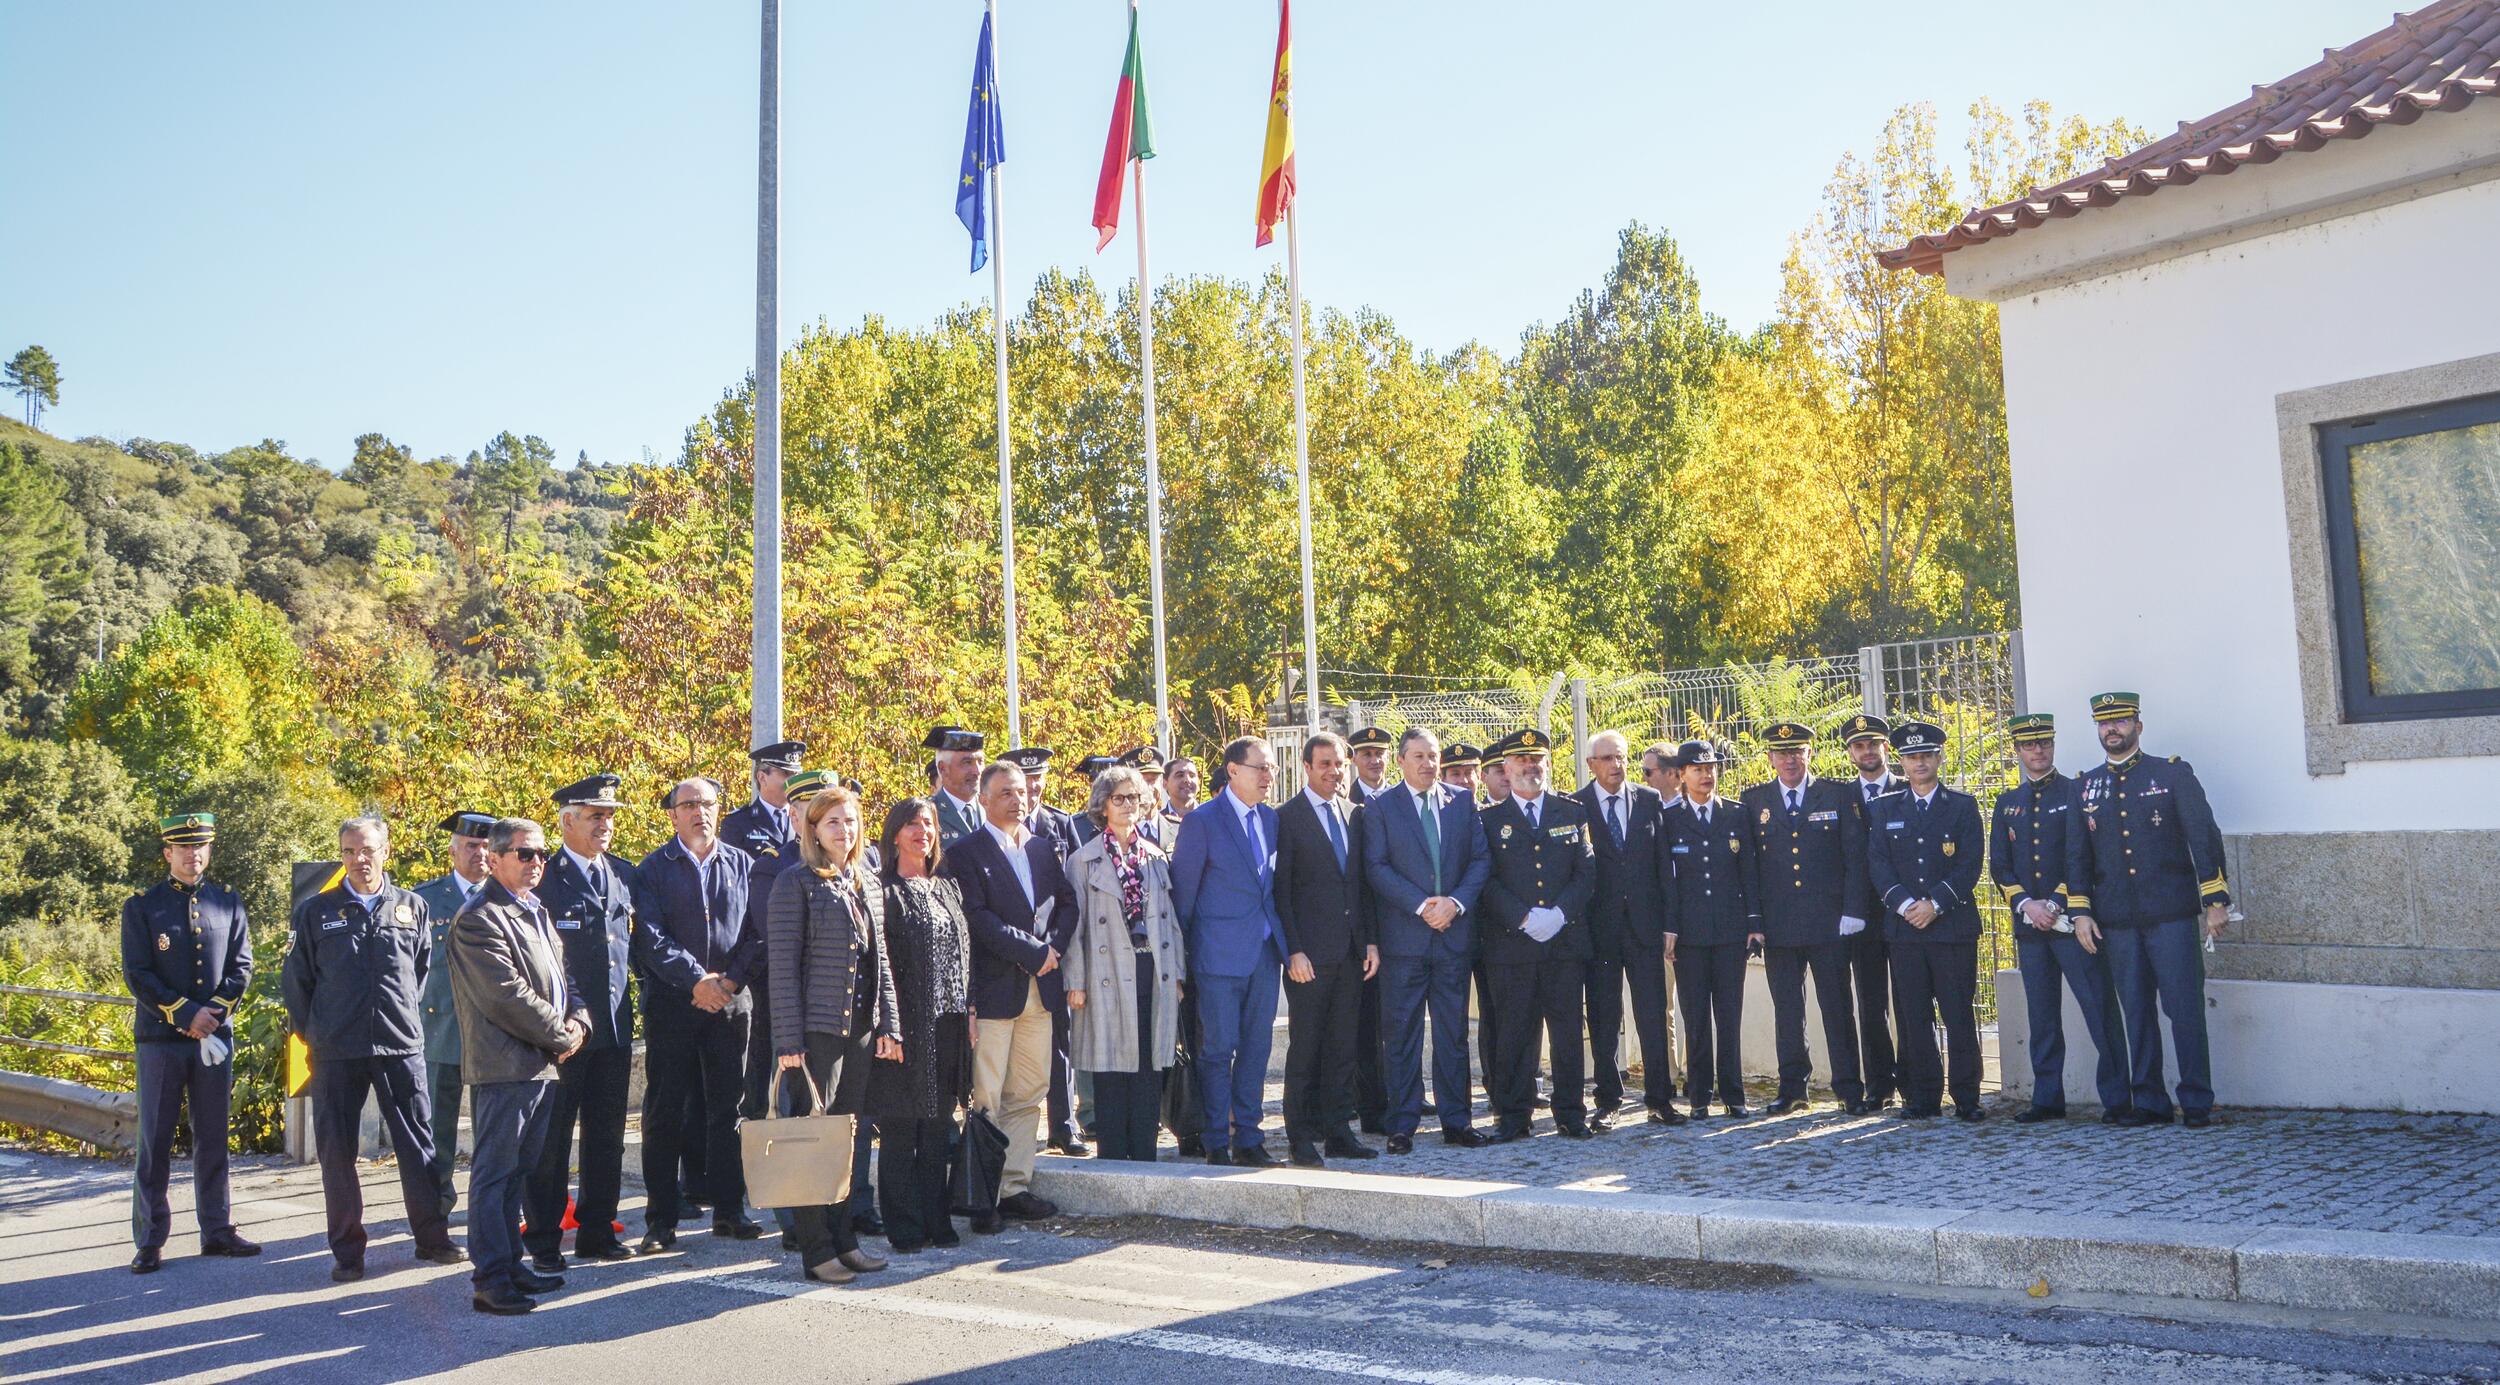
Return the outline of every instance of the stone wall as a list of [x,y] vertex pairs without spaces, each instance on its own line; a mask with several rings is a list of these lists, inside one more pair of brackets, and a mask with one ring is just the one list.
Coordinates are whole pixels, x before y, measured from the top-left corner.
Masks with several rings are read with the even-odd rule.
[[2500,830],[2254,834],[2226,838],[2226,861],[2235,900],[2247,918],[2233,927],[2210,960],[2210,974],[2218,979],[2500,990],[2500,909],[2492,895],[2500,880]]

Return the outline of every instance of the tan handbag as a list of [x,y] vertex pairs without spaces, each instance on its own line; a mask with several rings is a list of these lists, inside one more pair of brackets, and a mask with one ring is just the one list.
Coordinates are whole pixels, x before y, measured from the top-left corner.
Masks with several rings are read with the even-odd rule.
[[848,1200],[856,1119],[850,1114],[823,1114],[823,1100],[805,1067],[797,1070],[807,1085],[809,1115],[780,1116],[780,1083],[793,1069],[777,1068],[770,1086],[766,1117],[741,1122],[739,1129],[749,1202],[761,1209],[840,1205]]

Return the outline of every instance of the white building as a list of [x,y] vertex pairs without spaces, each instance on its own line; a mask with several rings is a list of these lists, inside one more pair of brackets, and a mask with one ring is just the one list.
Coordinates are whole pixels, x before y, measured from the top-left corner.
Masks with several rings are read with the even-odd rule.
[[[2142,691],[2148,750],[2194,763],[2229,838],[2229,880],[2246,917],[2210,961],[2215,1083],[2221,1103],[2500,1112],[2500,106],[2500,0],[2444,0],[2089,175],[1968,218],[1883,256],[2000,307],[2030,703],[2059,716],[2061,761],[2079,770],[2097,755],[2085,698],[2107,687]],[[2028,1088],[2021,992],[2009,975],[1999,988],[2007,1089]],[[2089,1047],[2070,1017],[2070,1093],[2090,1093]]]

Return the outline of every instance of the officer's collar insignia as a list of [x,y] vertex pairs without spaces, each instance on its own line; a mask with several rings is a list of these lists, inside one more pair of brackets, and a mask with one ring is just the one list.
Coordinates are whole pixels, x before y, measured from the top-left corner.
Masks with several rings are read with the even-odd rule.
[[170,950],[171,938],[169,934],[159,934],[157,942],[159,952]]

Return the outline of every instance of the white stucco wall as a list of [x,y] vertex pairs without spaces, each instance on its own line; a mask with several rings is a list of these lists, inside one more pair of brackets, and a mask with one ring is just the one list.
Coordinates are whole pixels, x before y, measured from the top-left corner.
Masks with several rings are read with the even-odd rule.
[[[2279,393],[2500,351],[2500,182],[2488,182],[2220,246],[2180,258],[2004,299],[2001,310],[2030,705],[2061,719],[2060,761],[2077,769],[2097,759],[2086,698],[2103,688],[2135,688],[2146,698],[2146,749],[2193,760],[2227,832],[2500,828],[2499,757],[2354,764],[2340,777],[2307,774],[2275,400]],[[2189,187],[2143,200],[2144,207],[2195,193]],[[2220,183],[2262,178],[2271,170],[2253,167]]]

